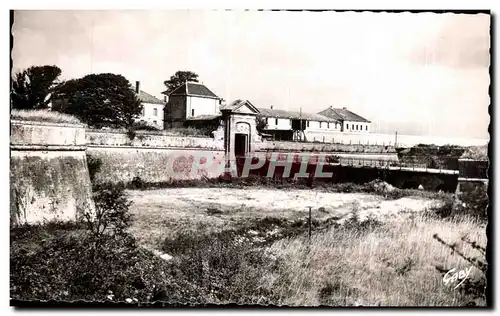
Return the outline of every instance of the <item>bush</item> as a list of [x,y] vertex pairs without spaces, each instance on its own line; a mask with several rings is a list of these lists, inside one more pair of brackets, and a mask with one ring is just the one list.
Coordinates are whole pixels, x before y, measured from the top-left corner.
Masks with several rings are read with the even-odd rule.
[[136,136],[136,132],[133,128],[129,128],[126,133],[128,137],[131,140],[129,141],[133,141],[134,140]]
[[359,216],[360,207],[359,203],[355,202],[351,207],[351,217],[344,222],[342,226],[343,229],[352,231],[356,231],[360,233],[366,233],[383,224],[374,217],[370,216],[364,220],[361,220]]
[[89,172],[90,179],[93,184],[95,181],[96,174],[99,172],[102,166],[102,160],[99,158],[94,157],[88,154],[86,156],[87,160],[87,164]]
[[199,303],[201,295],[197,288],[184,280],[174,277],[172,268],[167,262],[140,248],[133,237],[126,232],[131,222],[128,210],[130,203],[125,197],[122,186],[115,186],[108,184],[94,185],[94,200],[96,207],[96,212],[93,217],[89,212],[82,223],[51,223],[41,226],[32,226],[28,225],[11,229],[11,243],[10,256],[11,298],[21,300],[51,300],[66,301],[81,300],[97,302],[107,301],[122,302],[129,298],[134,302],[147,302],[162,299],[171,303]]
[[140,122],[134,122],[134,124],[132,126],[133,129],[137,131],[160,131],[162,130],[155,126],[154,126],[142,121],[138,121]]
[[237,231],[224,231],[216,234],[201,235],[197,232],[188,232],[178,236],[174,239],[165,241],[163,249],[174,256],[173,262],[177,277],[197,286],[201,292],[204,301],[210,303],[254,303],[263,299],[269,294],[261,290],[259,280],[267,272],[263,270],[267,261],[266,255],[262,250],[254,249],[249,239],[238,235]]
[[436,216],[440,218],[469,217],[473,218],[481,222],[486,222],[488,219],[487,211],[489,203],[489,198],[485,187],[473,185],[462,192],[454,199],[450,196],[444,195],[440,196],[444,202],[440,205],[432,208],[428,213],[432,216]]
[[84,219],[90,231],[98,238],[102,236],[108,228],[116,235],[126,235],[126,231],[130,226],[133,221],[129,212],[129,208],[132,203],[126,198],[124,191],[124,187],[107,183],[103,184],[93,184],[93,198],[95,206],[95,212],[84,212]]
[[143,181],[141,177],[135,176],[137,177],[134,177],[129,186],[132,189],[144,189],[148,187],[149,185]]
[[51,300],[66,301],[81,300],[97,302],[107,301],[122,302],[129,298],[136,302],[142,302],[153,301],[160,296],[167,297],[173,301],[189,302],[190,298],[198,296],[194,287],[181,280],[173,281],[168,263],[139,248],[131,236],[123,236],[117,238],[107,234],[101,236],[101,245],[98,252],[94,251],[95,236],[86,232],[74,236],[71,231],[62,229],[56,235],[45,235],[46,241],[31,239],[32,243],[29,247],[24,243],[15,243],[11,248],[11,298],[22,300]]

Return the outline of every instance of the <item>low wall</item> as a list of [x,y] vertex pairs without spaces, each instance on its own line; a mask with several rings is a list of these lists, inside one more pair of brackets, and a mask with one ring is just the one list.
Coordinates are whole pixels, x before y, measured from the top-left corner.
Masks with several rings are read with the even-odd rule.
[[311,159],[315,159],[319,154],[325,154],[326,157],[336,157],[338,162],[342,164],[347,164],[355,162],[357,163],[364,160],[376,160],[392,162],[398,162],[398,157],[396,153],[357,153],[335,152],[305,152],[275,151],[270,152],[256,152],[252,153],[253,157],[265,158],[266,159],[276,158],[286,160],[288,155],[294,156],[293,161],[301,161],[301,157],[307,157]]
[[53,220],[76,220],[83,210],[92,210],[91,188],[85,152],[85,129],[82,125],[38,122],[11,121],[10,154],[10,213],[11,225],[17,225],[26,223],[35,224]]
[[128,135],[123,132],[119,132],[99,131],[88,129],[85,135],[86,141],[88,146],[124,146],[141,147],[164,148],[200,148],[216,150],[224,150],[224,142],[220,140],[216,141],[212,138],[206,137],[187,137],[153,134],[145,132],[137,132],[133,140],[130,140]]
[[396,153],[395,148],[391,146],[354,144],[339,144],[317,143],[309,143],[277,141],[264,141],[255,145],[256,151],[286,151],[299,152],[303,151],[312,152],[333,152],[356,153]]
[[[458,175],[454,174],[429,174],[404,170],[395,170],[357,167],[323,164],[316,174],[318,165],[315,159],[315,154],[309,157],[309,162],[303,171],[300,159],[296,159],[287,167],[290,168],[289,174],[284,177],[292,178],[300,172],[308,173],[310,177],[310,181],[338,183],[348,182],[361,184],[369,182],[377,179],[381,179],[399,188],[408,189],[417,189],[421,184],[426,190],[433,191],[439,191],[454,192],[457,186]],[[259,168],[249,170],[248,175],[264,177],[269,174],[271,160],[267,159]],[[282,166],[274,166],[272,174],[273,178],[279,180],[283,177],[286,167]],[[237,161],[237,168],[238,176],[242,176],[245,163],[245,158],[239,158]],[[332,173],[330,177],[322,177],[320,173]],[[258,165],[256,160],[260,158],[254,158],[253,164]]]

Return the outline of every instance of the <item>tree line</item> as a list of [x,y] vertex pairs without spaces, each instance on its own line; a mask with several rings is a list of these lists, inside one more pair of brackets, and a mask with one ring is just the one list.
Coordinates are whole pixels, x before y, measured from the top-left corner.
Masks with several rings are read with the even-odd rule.
[[[134,124],[136,119],[140,116],[143,107],[129,81],[123,75],[108,73],[90,74],[80,78],[62,81],[58,80],[62,72],[59,67],[51,65],[33,66],[17,73],[12,77],[11,96],[11,108],[23,110],[35,110],[48,109],[50,104],[52,110],[76,116],[90,127],[100,128],[105,126],[116,128],[124,127],[129,128]],[[178,71],[164,82],[168,94],[186,81],[198,82],[198,75],[190,71]]]

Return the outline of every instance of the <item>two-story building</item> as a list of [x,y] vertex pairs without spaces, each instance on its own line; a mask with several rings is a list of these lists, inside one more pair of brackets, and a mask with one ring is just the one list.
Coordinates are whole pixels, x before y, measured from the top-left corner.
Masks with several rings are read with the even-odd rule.
[[341,131],[341,122],[336,119],[330,118],[320,114],[292,111],[274,109],[272,108],[258,108],[259,112],[258,116],[265,120],[266,124],[265,132],[274,136],[272,137],[277,140],[305,140],[318,141],[323,140],[323,133],[328,132]]
[[357,114],[350,111],[345,107],[341,108],[333,108],[331,105],[330,107],[317,113],[337,120],[341,123],[341,132],[360,133],[370,133],[370,128],[371,122]]
[[220,115],[220,106],[223,100],[201,83],[195,82],[184,82],[186,83],[178,87],[169,93],[165,90],[162,94],[168,95],[168,102],[164,114],[164,124],[165,128],[171,128],[182,127],[186,121],[198,117],[202,117]]
[[159,129],[164,129],[164,114],[165,102],[144,91],[140,90],[140,82],[136,80],[135,92],[143,107],[141,115],[136,120],[147,124],[155,127]]
[[[300,140],[326,142],[332,142],[343,133],[370,133],[370,121],[350,111],[346,108],[336,108],[330,107],[318,113],[311,113],[299,111],[291,111],[274,109],[271,105],[271,108],[255,108],[257,117],[265,121],[264,133],[277,140]],[[201,83],[195,82],[186,82],[169,93],[166,91],[162,93],[168,96],[168,102],[164,112],[164,128],[182,127],[187,125],[201,128],[212,123],[219,121],[221,114],[220,110],[225,101]],[[230,104],[239,104],[244,100],[236,100]]]

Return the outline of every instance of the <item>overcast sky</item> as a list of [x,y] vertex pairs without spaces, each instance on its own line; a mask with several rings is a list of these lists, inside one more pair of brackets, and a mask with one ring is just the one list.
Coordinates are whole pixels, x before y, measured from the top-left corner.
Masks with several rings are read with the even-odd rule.
[[111,72],[123,75],[131,81],[140,80],[143,90],[160,98],[164,87],[163,82],[178,70],[190,70],[199,74],[201,81],[217,94],[229,102],[237,98],[250,100],[255,106],[297,110],[301,107],[304,112],[318,112],[329,106],[348,108],[373,122],[373,131],[440,136],[488,138],[490,16],[482,15],[418,13],[291,12],[187,11],[18,11],[14,14],[12,59],[15,71],[34,65],[54,64],[62,68],[62,79],[76,78],[91,73]]

